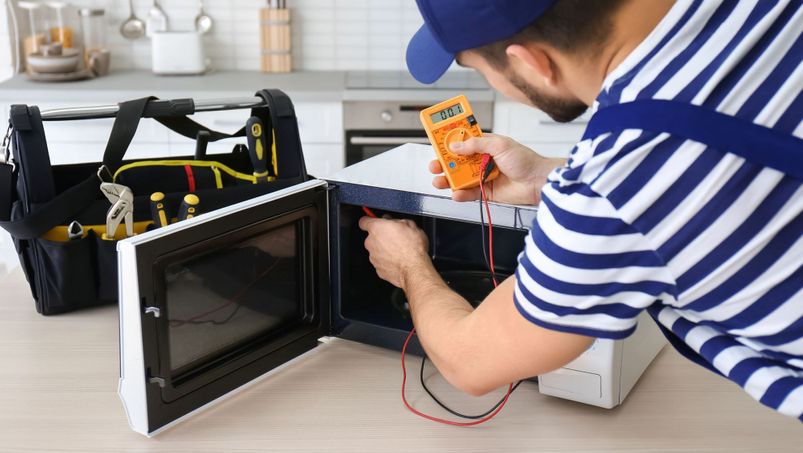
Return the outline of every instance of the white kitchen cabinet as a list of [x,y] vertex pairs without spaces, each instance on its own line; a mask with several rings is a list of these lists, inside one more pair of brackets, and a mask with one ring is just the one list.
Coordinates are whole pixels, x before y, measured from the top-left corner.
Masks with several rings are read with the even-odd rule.
[[493,129],[495,133],[508,136],[543,155],[550,157],[566,157],[582,136],[589,119],[590,115],[587,113],[571,123],[559,123],[553,120],[542,111],[520,104],[506,101],[496,102],[494,109],[494,125]]
[[303,144],[303,149],[307,171],[309,174],[320,178],[344,168],[345,162],[342,143],[335,143],[333,144]]

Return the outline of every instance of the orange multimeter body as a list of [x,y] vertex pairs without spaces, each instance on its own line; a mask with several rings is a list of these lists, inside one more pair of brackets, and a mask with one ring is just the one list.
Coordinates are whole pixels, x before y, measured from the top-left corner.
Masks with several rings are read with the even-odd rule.
[[[449,149],[450,144],[456,141],[465,141],[470,138],[482,136],[482,132],[465,95],[458,96],[425,109],[420,112],[420,118],[444,171],[445,176],[452,190],[468,189],[479,186],[481,177],[480,170],[482,155],[476,154],[469,156],[463,156],[452,153]],[[486,180],[492,180],[499,175],[498,169],[494,168]]]

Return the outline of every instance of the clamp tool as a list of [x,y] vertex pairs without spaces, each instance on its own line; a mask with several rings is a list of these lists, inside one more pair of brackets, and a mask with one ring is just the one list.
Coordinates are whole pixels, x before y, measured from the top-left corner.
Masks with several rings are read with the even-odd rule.
[[67,235],[69,241],[77,240],[83,238],[84,234],[84,229],[82,225],[77,221],[72,221],[67,228]]
[[130,237],[134,235],[133,208],[133,194],[129,187],[120,184],[103,182],[100,186],[100,189],[112,205],[107,214],[106,221],[106,232],[102,236],[102,240],[115,240],[115,236],[117,229],[121,222],[125,221],[126,236]]

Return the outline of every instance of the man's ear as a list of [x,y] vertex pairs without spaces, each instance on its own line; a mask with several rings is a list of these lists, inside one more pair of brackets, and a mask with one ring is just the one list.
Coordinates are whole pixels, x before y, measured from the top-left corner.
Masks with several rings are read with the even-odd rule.
[[522,65],[532,74],[542,80],[545,86],[555,86],[557,75],[554,64],[547,50],[543,47],[537,44],[530,44],[526,46],[519,44],[511,44],[506,49],[506,55],[516,64]]

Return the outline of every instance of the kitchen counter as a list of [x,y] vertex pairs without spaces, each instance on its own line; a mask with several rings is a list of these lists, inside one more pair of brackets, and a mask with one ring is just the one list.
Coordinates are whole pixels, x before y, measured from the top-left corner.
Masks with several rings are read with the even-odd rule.
[[409,83],[409,77],[399,72],[386,72],[302,71],[285,74],[268,74],[250,71],[214,71],[202,76],[157,76],[148,71],[136,70],[121,70],[104,77],[73,82],[53,83],[33,82],[21,73],[0,84],[0,104],[24,103],[28,104],[45,103],[49,104],[107,102],[152,95],[164,98],[195,97],[200,98],[243,97],[260,88],[278,88],[288,93],[293,101],[393,100],[432,101],[434,90],[438,90],[437,99],[452,97],[463,92],[469,91],[473,100],[494,100],[494,94],[477,75],[468,72],[452,74],[448,84],[440,83],[430,87]]
[[0,84],[0,102],[13,103],[105,102],[109,102],[110,97],[122,99],[134,98],[138,96],[155,95],[166,98],[175,97],[203,97],[210,98],[230,96],[244,97],[260,88],[280,88],[287,92],[293,100],[336,101],[342,99],[342,91],[345,85],[345,72],[301,72],[286,74],[267,74],[245,71],[215,71],[202,76],[157,76],[147,71],[116,71],[104,77],[73,82],[53,83],[33,82],[21,73]]
[[[150,440],[130,430],[116,392],[118,373],[118,315],[116,307],[103,307],[55,317],[37,315],[20,269],[0,278],[0,389],[0,451],[221,451],[336,451],[361,452],[401,451],[412,452],[567,451],[652,452],[685,451],[706,452],[789,452],[799,448],[803,439],[800,422],[763,408],[734,385],[689,362],[667,347],[656,359],[623,405],[611,411],[538,394],[536,384],[526,382],[517,390],[499,416],[487,424],[471,428],[446,427],[416,417],[403,408],[399,396],[400,374],[398,353],[351,342],[334,339],[283,368],[277,370],[239,394]],[[499,394],[473,399],[449,389],[439,377],[431,377],[429,383],[447,402],[467,412],[482,412]],[[418,359],[407,362],[413,377],[407,395],[412,404],[428,413],[443,415],[423,392],[417,380]]]

